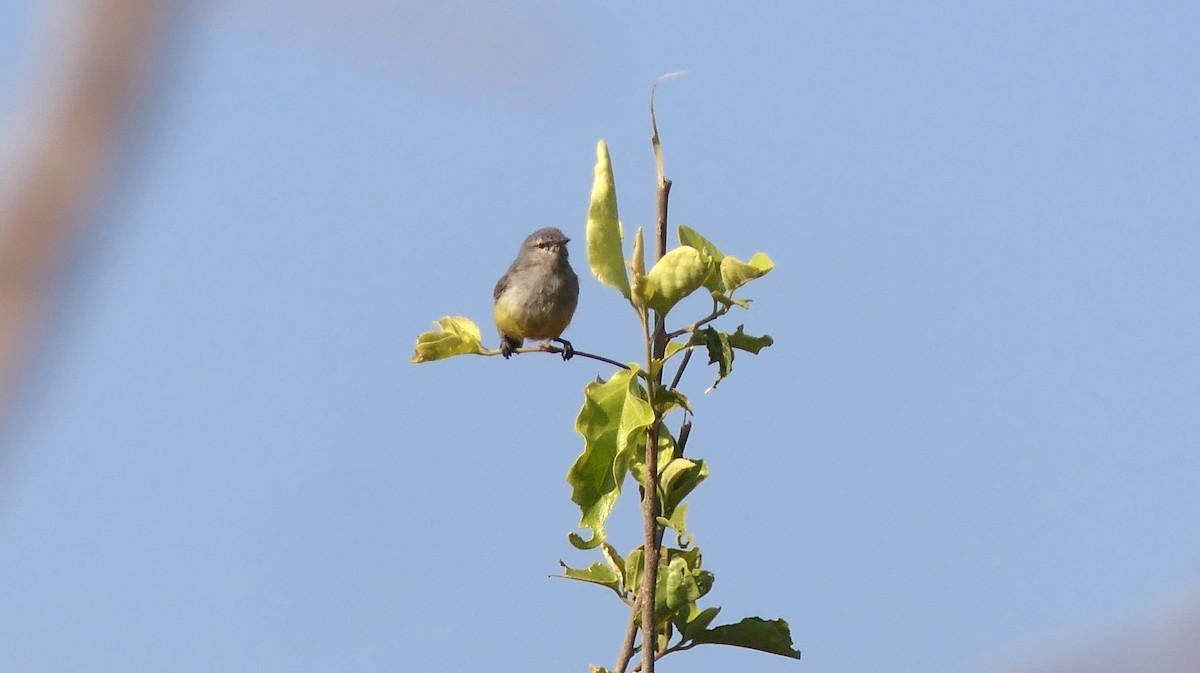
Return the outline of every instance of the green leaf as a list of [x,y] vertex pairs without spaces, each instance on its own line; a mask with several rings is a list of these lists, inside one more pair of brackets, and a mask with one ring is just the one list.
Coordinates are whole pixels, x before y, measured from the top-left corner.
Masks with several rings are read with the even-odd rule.
[[675,510],[692,490],[708,477],[709,473],[706,463],[702,460],[693,461],[685,458],[675,458],[669,462],[663,471],[660,481],[660,487],[663,493],[662,507],[666,517],[671,518]]
[[614,547],[610,544],[606,542],[600,546],[602,554],[624,589],[625,567],[625,561]]
[[700,591],[701,597],[707,595],[710,591],[715,581],[715,577],[711,572],[704,570],[699,570],[695,572],[695,577],[697,585]]
[[691,640],[697,634],[706,630],[721,610],[721,607],[712,607],[702,610],[694,610],[692,614],[689,614],[680,626],[681,637],[685,641]]
[[615,186],[608,149],[604,139],[597,144],[595,174],[586,230],[588,260],[592,272],[602,283],[620,291],[625,298],[630,299],[630,283],[626,272],[622,248],[623,236],[618,216]]
[[682,548],[687,548],[692,544],[693,536],[687,535],[686,524],[686,518],[688,505],[685,502],[676,506],[669,519],[664,517],[658,517],[659,522],[665,527],[674,530],[676,533],[677,544]]
[[708,351],[709,357],[709,364],[718,364],[718,373],[713,385],[713,389],[726,377],[731,373],[734,359],[734,354],[729,341],[729,335],[709,326],[695,333],[695,337],[702,339]]
[[[660,422],[658,436],[658,471],[660,475],[674,457],[675,445],[675,439],[666,425]],[[636,454],[630,456],[628,468],[630,473],[639,485],[644,488],[645,482],[645,441],[640,441]]]
[[731,292],[750,281],[760,277],[772,270],[774,265],[771,259],[764,253],[756,253],[746,264],[733,257],[725,256],[721,262],[721,276],[727,294]]
[[670,623],[660,624],[656,634],[656,640],[657,644],[656,651],[661,652],[667,648],[673,635],[673,630]]
[[613,673],[609,669],[602,667],[589,664],[589,673]]
[[673,557],[678,556],[683,557],[686,561],[689,567],[693,570],[693,574],[700,573],[702,555],[699,548],[695,548],[684,550],[667,548],[667,553]]
[[695,248],[711,260],[711,266],[703,286],[714,292],[723,293],[725,289],[720,272],[720,268],[724,255],[712,242],[691,228],[684,225],[678,225],[677,232],[681,244]]
[[670,251],[655,263],[654,267],[648,272],[644,291],[647,305],[661,314],[666,314],[676,303],[702,286],[712,264],[697,250],[689,246],[680,246]]
[[797,659],[801,659],[801,653],[793,648],[789,625],[785,620],[779,619],[770,621],[755,617],[751,617],[734,624],[720,626],[710,630],[706,629],[693,635],[693,642],[719,644],[748,648]]
[[670,555],[665,565],[660,564],[656,593],[656,619],[661,622],[669,621],[681,608],[685,608],[699,598],[701,594],[685,555]]
[[748,310],[750,307],[751,300],[740,298],[733,298],[717,292],[712,292],[711,294],[714,300],[721,304],[726,308],[730,308],[735,305]]
[[744,325],[739,325],[734,333],[729,335],[728,339],[730,347],[757,354],[764,348],[773,345],[774,341],[769,335],[765,335],[758,337],[746,334],[743,330]]
[[658,407],[660,417],[665,417],[672,411],[679,408],[692,412],[690,402],[687,397],[676,389],[670,389],[664,388],[659,391],[655,406]]
[[645,394],[637,382],[637,369],[619,371],[606,382],[594,382],[585,387],[585,400],[576,422],[576,430],[584,437],[585,447],[569,471],[567,481],[572,487],[572,499],[582,511],[580,527],[593,530],[592,540],[585,540],[574,532],[569,535],[571,543],[579,549],[592,549],[605,541],[604,524],[619,493],[632,456],[637,455],[639,446],[644,446],[645,430],[653,420],[653,413],[644,398]]
[[642,545],[633,550],[626,556],[625,567],[626,588],[636,593],[640,588],[644,571],[644,549]]
[[418,336],[414,352],[410,362],[415,363],[429,362],[463,354],[485,354],[489,352],[483,345],[479,328],[469,319],[464,317],[446,316],[434,323],[438,330],[425,332]]
[[693,344],[689,341],[669,341],[666,346],[664,356],[668,359],[676,353]]
[[592,583],[608,587],[621,596],[620,580],[613,569],[601,562],[596,562],[586,569],[577,569],[567,566],[560,560],[560,564],[564,569],[562,577],[570,579]]

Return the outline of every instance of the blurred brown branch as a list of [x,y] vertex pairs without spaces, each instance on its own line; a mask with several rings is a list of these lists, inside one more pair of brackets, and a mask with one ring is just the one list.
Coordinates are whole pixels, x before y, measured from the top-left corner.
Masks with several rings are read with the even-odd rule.
[[1107,632],[1094,634],[1086,640],[1069,647],[1061,646],[1028,663],[999,669],[1006,673],[1188,673],[1200,672],[1200,592],[1191,587],[1173,601]]
[[25,152],[8,165],[13,168],[5,207],[0,212],[0,421],[10,411],[26,360],[45,315],[60,261],[82,229],[89,199],[99,197],[126,121],[146,72],[159,29],[165,24],[163,0],[92,0],[88,2],[61,3],[60,12],[83,12],[80,24],[61,19],[56,29],[63,34],[48,42],[57,50],[69,52],[69,59],[53,54],[64,66],[52,72],[54,81],[40,84],[48,94],[23,120],[30,127],[18,129],[31,143],[22,147]]

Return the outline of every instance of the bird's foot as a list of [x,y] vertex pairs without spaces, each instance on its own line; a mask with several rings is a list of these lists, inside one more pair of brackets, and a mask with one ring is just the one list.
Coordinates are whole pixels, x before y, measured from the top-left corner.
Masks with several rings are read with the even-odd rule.
[[568,340],[557,338],[552,341],[554,341],[562,345],[563,348],[562,353],[562,357],[564,361],[571,359],[575,353],[573,346]]
[[514,354],[514,350],[512,345],[506,341],[502,340],[500,346],[500,353],[506,360],[510,358]]

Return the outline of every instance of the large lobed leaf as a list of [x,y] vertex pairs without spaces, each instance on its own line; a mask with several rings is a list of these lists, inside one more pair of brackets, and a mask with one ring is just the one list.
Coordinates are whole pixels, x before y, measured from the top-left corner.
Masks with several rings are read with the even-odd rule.
[[773,345],[773,338],[768,335],[756,336],[744,333],[744,325],[739,325],[734,333],[730,334],[708,327],[696,331],[684,346],[705,345],[709,356],[709,364],[717,364],[718,372],[712,387],[716,388],[722,380],[730,375],[735,357],[734,349],[757,354],[764,348]]
[[590,383],[585,389],[585,400],[576,422],[576,429],[584,438],[585,448],[568,473],[567,480],[572,488],[572,500],[582,509],[580,528],[590,529],[593,533],[589,541],[574,533],[570,535],[570,542],[579,549],[595,548],[605,540],[604,524],[618,496],[631,458],[644,443],[645,430],[653,420],[653,414],[644,397],[644,391],[637,382],[637,369],[619,371],[607,381]]

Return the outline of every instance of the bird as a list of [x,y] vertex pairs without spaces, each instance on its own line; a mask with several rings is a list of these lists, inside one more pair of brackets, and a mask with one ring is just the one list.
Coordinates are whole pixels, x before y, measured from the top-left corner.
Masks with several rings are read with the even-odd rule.
[[575,353],[570,341],[559,338],[570,322],[577,307],[579,288],[578,278],[568,260],[567,243],[571,240],[556,227],[546,227],[533,232],[522,242],[516,258],[496,284],[493,292],[494,304],[493,316],[501,341],[499,351],[506,360],[528,339],[557,342],[563,345],[562,358],[568,361]]

